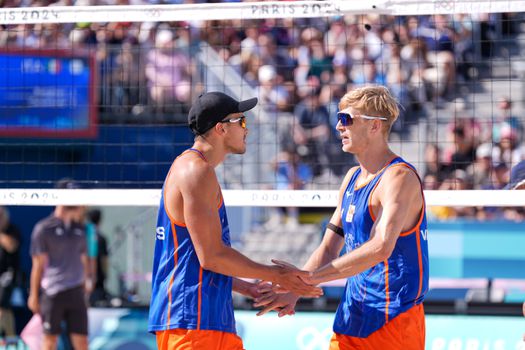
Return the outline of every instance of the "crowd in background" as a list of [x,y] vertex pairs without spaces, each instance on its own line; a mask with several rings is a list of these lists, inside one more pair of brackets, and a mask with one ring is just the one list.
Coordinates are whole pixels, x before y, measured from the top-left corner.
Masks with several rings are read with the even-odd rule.
[[[344,93],[354,86],[365,84],[383,84],[388,86],[403,107],[401,115],[392,132],[402,138],[416,122],[438,108],[444,111],[438,117],[448,123],[446,144],[427,144],[423,166],[419,166],[426,189],[501,189],[509,182],[510,168],[525,157],[523,138],[523,116],[514,114],[511,100],[502,96],[498,104],[498,113],[485,121],[469,115],[447,115],[446,106],[466,92],[461,89],[478,78],[480,61],[492,57],[496,20],[500,19],[502,34],[513,34],[518,30],[515,18],[518,14],[486,15],[455,14],[445,15],[396,17],[372,15],[349,15],[334,18],[195,21],[163,23],[137,22],[14,25],[0,26],[0,45],[5,48],[85,50],[95,54],[99,69],[99,107],[104,123],[183,123],[192,100],[205,89],[196,64],[192,59],[201,42],[205,42],[215,49],[221,59],[235,69],[245,82],[257,90],[261,107],[270,115],[285,115],[291,126],[279,135],[281,152],[273,162],[279,181],[279,188],[303,188],[305,184],[328,171],[337,176],[342,176],[353,160],[341,153],[336,126],[337,103]],[[128,0],[108,1],[71,1],[3,0],[3,7],[74,5],[137,4]],[[171,1],[163,3],[184,3],[196,1]]]

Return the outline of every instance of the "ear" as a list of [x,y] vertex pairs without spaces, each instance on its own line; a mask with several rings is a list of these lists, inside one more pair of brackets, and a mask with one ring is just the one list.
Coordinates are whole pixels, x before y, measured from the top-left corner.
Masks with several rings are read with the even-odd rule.
[[382,121],[380,120],[373,120],[372,122],[372,126],[370,130],[375,133],[377,132],[381,132],[382,125]]
[[215,132],[216,132],[220,135],[224,134],[227,131],[225,131],[223,123],[217,123],[214,127]]

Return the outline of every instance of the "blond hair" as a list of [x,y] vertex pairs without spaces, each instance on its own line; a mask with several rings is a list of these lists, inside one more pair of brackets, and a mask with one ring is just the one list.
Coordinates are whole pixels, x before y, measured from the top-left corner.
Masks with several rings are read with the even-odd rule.
[[343,110],[349,107],[351,107],[359,111],[360,113],[371,116],[378,116],[388,118],[385,122],[386,126],[385,131],[390,132],[392,125],[397,119],[399,115],[399,108],[398,103],[387,88],[385,86],[373,85],[367,85],[369,86],[360,87],[347,92],[341,99],[339,105],[339,110]]

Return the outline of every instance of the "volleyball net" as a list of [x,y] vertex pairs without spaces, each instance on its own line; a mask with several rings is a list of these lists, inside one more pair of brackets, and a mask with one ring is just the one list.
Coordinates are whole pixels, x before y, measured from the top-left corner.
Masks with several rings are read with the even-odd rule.
[[[217,170],[228,201],[235,205],[259,205],[334,206],[335,191],[348,168],[356,164],[352,156],[343,153],[335,126],[338,100],[348,89],[365,84],[386,84],[402,105],[400,117],[392,129],[391,147],[418,169],[428,191],[430,205],[448,200],[457,205],[522,205],[519,194],[500,190],[512,181],[510,169],[525,158],[523,139],[525,66],[522,56],[524,3],[520,1],[314,1],[112,6],[55,6],[0,9],[0,86],[1,202],[6,205],[32,205],[36,202],[52,203],[74,197],[76,201],[98,205],[157,205],[159,188],[173,159],[192,144],[193,138],[186,126],[187,113],[193,100],[204,91],[223,91],[239,99],[259,97],[259,105],[249,115],[248,152],[242,156],[232,156]],[[75,178],[88,190],[75,191],[73,196],[48,190],[61,177]],[[492,190],[482,194],[468,190]]]
[[[109,288],[148,298],[149,287],[146,283],[150,269],[155,211],[160,199],[162,182],[174,158],[194,143],[186,123],[191,102],[204,91],[223,91],[238,99],[259,97],[259,105],[248,113],[247,154],[231,156],[217,170],[228,209],[233,244],[255,260],[266,261],[269,256],[300,264],[319,242],[322,223],[337,204],[338,188],[346,171],[357,163],[351,155],[343,153],[335,126],[338,100],[352,88],[366,84],[386,84],[401,104],[401,115],[393,127],[390,142],[393,150],[415,166],[423,180],[429,216],[435,219],[465,218],[524,220],[525,192],[508,190],[524,179],[520,164],[525,157],[524,134],[525,115],[524,2],[519,0],[389,1],[299,1],[162,5],[88,6],[59,6],[57,2],[45,7],[0,8],[0,205],[11,206],[11,212],[29,227],[53,205],[84,205],[103,209],[103,230],[111,234],[112,270],[120,279]],[[65,176],[77,180],[83,189],[53,190],[54,183]],[[279,219],[276,226],[269,224],[275,213],[301,225],[299,229]],[[440,243],[446,251],[448,240]]]

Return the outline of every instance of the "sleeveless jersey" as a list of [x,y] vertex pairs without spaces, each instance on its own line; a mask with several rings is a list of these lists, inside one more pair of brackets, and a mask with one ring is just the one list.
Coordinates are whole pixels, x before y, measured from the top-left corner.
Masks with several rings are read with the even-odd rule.
[[[203,269],[200,265],[196,252],[185,223],[174,221],[169,215],[165,207],[165,192],[166,182],[164,184],[158,215],[152,276],[152,293],[149,314],[149,321],[148,332],[175,329],[212,330],[235,333],[235,324],[232,299],[232,278],[228,276]],[[230,235],[225,206],[221,195],[218,210],[222,227],[222,242],[230,247]],[[197,150],[189,149],[196,152],[205,159]]]
[[[355,337],[366,337],[380,328],[401,313],[422,302],[428,289],[428,260],[427,227],[425,208],[424,203],[419,220],[415,227],[408,231],[402,232],[398,238],[394,249],[390,257],[369,269],[348,278],[342,300],[337,310],[333,328],[334,332]],[[358,176],[362,172],[360,168],[352,175],[343,197],[341,211],[345,242],[345,247],[347,252],[355,249],[369,240],[372,227],[376,219],[373,215],[370,207],[372,194],[379,182],[386,169],[396,166],[406,166],[416,172],[412,165],[397,157],[386,166],[369,182],[359,188],[355,187]]]

